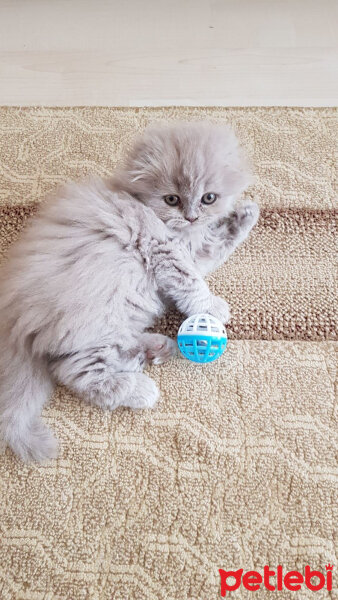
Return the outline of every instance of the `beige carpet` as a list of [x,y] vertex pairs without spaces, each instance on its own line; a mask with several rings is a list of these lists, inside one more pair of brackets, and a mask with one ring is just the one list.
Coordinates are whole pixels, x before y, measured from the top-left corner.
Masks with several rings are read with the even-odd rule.
[[[232,122],[252,159],[258,180],[248,194],[256,197],[262,208],[262,217],[251,239],[210,280],[211,287],[230,301],[233,316],[227,353],[212,366],[197,367],[181,359],[151,370],[163,393],[156,409],[136,414],[123,409],[109,414],[84,404],[61,388],[43,414],[62,440],[62,452],[58,461],[42,466],[22,466],[7,449],[0,457],[0,600],[212,600],[220,597],[219,568],[262,571],[264,565],[304,571],[305,564],[324,572],[328,562],[338,568],[335,544],[335,525],[337,521],[337,420],[335,410],[336,325],[335,234],[337,219],[335,192],[335,153],[338,128],[334,109],[180,109],[116,109],[106,108],[44,109],[0,109],[0,255],[5,257],[7,248],[47,192],[64,179],[90,173],[109,174],[131,137],[153,119],[208,119]],[[334,599],[334,591],[309,592],[304,586],[301,592],[258,592],[257,598]],[[176,313],[162,320],[160,328],[174,333],[181,319]],[[254,596],[242,587],[226,596],[246,600]]]

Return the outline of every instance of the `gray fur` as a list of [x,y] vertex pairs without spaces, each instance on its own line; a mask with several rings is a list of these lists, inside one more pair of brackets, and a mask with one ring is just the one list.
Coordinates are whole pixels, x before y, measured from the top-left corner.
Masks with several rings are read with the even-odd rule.
[[[250,180],[232,130],[201,123],[151,128],[136,143],[123,165],[109,181],[94,180],[80,184],[70,184],[46,202],[10,252],[0,276],[0,435],[23,460],[43,460],[57,455],[57,443],[52,433],[41,421],[40,414],[56,383],[63,383],[90,402],[111,409],[121,405],[136,408],[152,407],[159,396],[156,384],[141,371],[146,362],[160,363],[176,354],[176,343],[164,336],[145,332],[172,302],[186,316],[199,312],[208,312],[226,323],[229,318],[228,305],[224,300],[211,294],[202,277],[223,262],[246,237],[258,218],[258,207],[253,203],[234,209],[234,203]],[[169,207],[162,198],[167,194],[177,194],[181,197],[180,207]],[[217,193],[217,201],[210,206],[201,205],[201,197],[207,192]]]

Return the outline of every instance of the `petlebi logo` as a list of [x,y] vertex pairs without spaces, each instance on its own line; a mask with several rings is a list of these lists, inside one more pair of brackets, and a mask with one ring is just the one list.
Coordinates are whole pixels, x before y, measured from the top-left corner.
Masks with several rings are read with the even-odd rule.
[[285,572],[280,564],[274,572],[269,566],[265,566],[262,574],[256,571],[248,571],[246,572],[242,569],[227,571],[219,568],[219,572],[221,579],[221,597],[226,597],[227,592],[238,590],[241,586],[249,591],[256,591],[264,588],[270,591],[280,591],[285,590],[294,591],[298,591],[305,587],[312,591],[318,591],[326,587],[327,591],[332,591],[332,573],[333,567],[330,563],[325,566],[326,571],[325,575],[321,571],[313,570],[307,565],[304,570],[304,575],[296,570]]

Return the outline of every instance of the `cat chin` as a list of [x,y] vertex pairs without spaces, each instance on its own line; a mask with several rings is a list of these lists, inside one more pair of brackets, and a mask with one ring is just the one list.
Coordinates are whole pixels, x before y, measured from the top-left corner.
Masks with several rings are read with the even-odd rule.
[[184,220],[172,219],[165,221],[166,226],[171,230],[175,232],[180,232],[189,230],[189,231],[193,230],[197,230],[207,225],[216,219],[215,218],[201,218],[192,223],[188,221]]
[[202,226],[202,223],[188,223],[190,222],[184,223],[186,222],[172,224],[169,222],[165,223],[169,229],[174,232],[179,233],[183,231],[187,231],[189,230],[196,229]]

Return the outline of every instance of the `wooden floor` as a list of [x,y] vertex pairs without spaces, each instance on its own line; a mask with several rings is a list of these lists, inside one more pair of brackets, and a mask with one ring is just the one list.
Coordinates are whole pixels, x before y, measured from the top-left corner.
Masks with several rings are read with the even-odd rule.
[[0,0],[0,105],[284,105],[317,106],[336,105],[338,96],[338,61],[337,57],[338,23],[338,0]]

